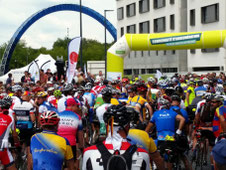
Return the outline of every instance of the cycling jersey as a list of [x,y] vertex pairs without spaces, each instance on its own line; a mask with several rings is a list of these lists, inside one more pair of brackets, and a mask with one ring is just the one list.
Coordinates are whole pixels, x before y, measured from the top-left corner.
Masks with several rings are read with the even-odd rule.
[[6,115],[0,112],[0,149],[7,148],[8,148],[8,141],[10,130],[10,129],[14,130],[15,126],[15,123],[13,117],[9,115]]
[[100,123],[100,134],[106,134],[106,130],[105,123],[103,117],[103,116],[107,109],[111,104],[107,103],[102,104],[104,105],[99,106],[96,110],[96,116],[97,116]]
[[68,98],[74,98],[71,96],[64,96],[64,95],[58,100],[58,104],[56,105],[58,105],[57,110],[58,108],[58,112],[61,112],[65,110],[66,108],[66,107],[65,103]]
[[[101,157],[101,155],[96,146],[97,145],[95,145],[85,149],[83,158],[83,162],[82,169],[85,170],[90,168],[88,167],[92,167],[92,169],[97,170],[102,170],[104,169],[103,165],[103,161]],[[139,148],[137,148],[137,151],[133,154],[132,159],[132,165],[131,170],[140,169],[141,169],[142,165],[143,165],[145,170],[150,170],[149,156],[147,152],[143,149]],[[124,153],[124,152],[132,145],[127,142],[122,142],[122,143],[121,147],[119,151],[120,155]],[[112,155],[114,153],[113,146],[112,144],[105,144],[105,141],[104,144],[105,146]]]
[[57,100],[55,96],[53,95],[52,95],[47,98],[47,102],[51,103],[53,106],[57,108]]
[[104,105],[104,102],[101,94],[99,94],[96,99],[95,106],[94,104],[94,109],[95,109],[102,105],[103,103]]
[[189,86],[187,90],[187,93],[189,93],[189,102],[188,104],[186,98],[185,100],[185,105],[186,107],[191,104],[194,98],[195,98],[195,94],[194,87]]
[[39,114],[41,114],[47,111],[54,111],[58,113],[58,111],[51,103],[44,101],[39,107]]
[[118,105],[122,103],[117,99],[115,98],[111,98],[111,104],[114,105]]
[[157,148],[155,144],[153,139],[149,137],[148,133],[142,130],[136,129],[130,129],[128,133],[127,139],[130,144],[136,144],[137,146],[138,147],[144,149],[149,153],[153,153],[156,152]]
[[188,116],[187,111],[184,111],[186,110],[179,108],[181,107],[175,106],[171,106],[170,110],[172,110],[179,114],[183,114],[181,115],[185,118],[185,122],[188,123],[189,119],[188,121]]
[[24,101],[19,102],[15,103],[13,107],[13,111],[15,114],[17,118],[17,128],[22,129],[31,129],[33,127],[33,123],[32,123],[30,115],[33,114],[34,114],[35,111],[33,106],[30,102]]
[[146,99],[145,99],[141,96],[140,95],[136,95],[135,98],[134,96],[130,102],[131,106],[136,107],[134,106],[138,106],[140,109],[141,115],[144,120],[145,118],[145,110],[146,112],[145,108],[148,103]]
[[78,130],[82,130],[83,129],[81,117],[79,115],[72,111],[66,109],[65,111],[59,113],[60,121],[58,127],[58,132],[57,132],[59,135],[64,137],[68,139],[68,140],[72,146],[76,145],[76,135]]
[[63,165],[64,160],[71,160],[73,157],[71,146],[69,144],[68,140],[56,134],[55,132],[49,131],[44,130],[43,132],[35,134],[31,139],[31,145],[30,150],[32,155],[33,161],[33,169],[36,170],[61,170]]
[[198,96],[203,96],[203,95],[207,90],[208,89],[203,86],[199,86],[197,87],[196,87],[194,91],[195,91],[195,95]]
[[219,121],[220,116],[224,116],[225,120],[226,123],[226,106],[221,106],[217,108],[214,116],[213,123],[213,132],[216,138],[217,137],[218,137],[223,130],[221,126],[220,119]]
[[176,112],[172,110],[162,109],[163,110],[156,111],[150,121],[150,122],[155,124],[157,129],[157,132],[158,140],[165,140],[165,138],[168,134],[168,136],[173,136],[175,133],[175,122],[177,114]]
[[90,107],[93,107],[95,103],[95,98],[96,98],[94,94],[89,92],[85,92],[83,96],[85,98],[86,98]]

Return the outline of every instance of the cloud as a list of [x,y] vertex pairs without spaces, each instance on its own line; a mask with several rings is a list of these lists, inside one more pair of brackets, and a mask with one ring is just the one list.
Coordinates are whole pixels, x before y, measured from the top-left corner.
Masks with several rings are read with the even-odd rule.
[[[48,15],[42,18],[32,25],[25,33],[22,37],[27,43],[29,47],[30,46],[34,48],[39,48],[43,46],[47,48],[51,48],[53,43],[58,38],[64,38],[67,34],[67,28],[70,30],[69,37],[72,38],[79,35],[79,13],[71,12],[64,12],[59,12]],[[14,33],[23,22],[29,17],[40,10],[41,10],[50,6],[65,3],[69,3],[78,4],[80,0],[47,0],[43,1],[37,0],[21,0],[17,1],[13,0],[0,0],[0,38],[0,45],[6,42],[8,42]],[[104,41],[104,27],[95,20],[83,14],[83,37],[95,39],[102,42]],[[83,0],[82,2],[84,6],[90,7],[103,15],[105,9],[114,9],[115,11],[113,13],[106,15],[109,21],[116,25],[116,7],[115,0]],[[109,34],[107,34],[108,40],[110,42],[113,40]]]

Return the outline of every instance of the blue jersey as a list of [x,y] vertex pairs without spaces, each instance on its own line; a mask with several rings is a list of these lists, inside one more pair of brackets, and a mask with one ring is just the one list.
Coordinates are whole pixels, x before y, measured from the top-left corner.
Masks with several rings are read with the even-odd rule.
[[203,86],[199,86],[195,88],[195,95],[198,96],[203,96],[203,95],[207,90],[207,88]]
[[172,110],[178,113],[177,109],[178,111],[179,109],[179,111],[185,119],[185,122],[188,123],[189,119],[188,120],[188,115],[186,110],[179,108],[181,107],[175,106],[171,106],[170,110]]
[[31,151],[33,162],[33,170],[61,170],[63,165],[64,160],[69,160],[73,158],[73,155],[71,147],[66,139],[58,135],[54,132],[48,131],[43,131],[42,133],[38,133],[34,135],[31,139],[30,151]]
[[176,112],[172,110],[162,109],[163,110],[156,111],[150,121],[150,122],[155,124],[157,129],[157,132],[158,140],[165,140],[165,138],[167,135],[172,136],[175,134],[175,122],[177,114]]

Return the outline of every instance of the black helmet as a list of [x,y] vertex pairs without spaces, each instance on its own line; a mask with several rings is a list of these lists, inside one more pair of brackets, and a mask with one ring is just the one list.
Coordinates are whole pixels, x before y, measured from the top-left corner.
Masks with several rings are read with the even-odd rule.
[[177,101],[180,102],[181,100],[181,98],[177,95],[175,94],[171,96],[171,100],[173,101]]
[[101,94],[104,96],[111,96],[112,94],[112,88],[107,86],[107,88],[106,86],[103,90],[102,88]]
[[134,123],[138,121],[139,119],[139,114],[134,108],[130,107],[126,107],[125,105],[120,104],[118,105],[111,105],[104,114],[104,119],[105,123],[112,123],[111,121],[113,121],[113,124],[115,126],[119,126],[123,127],[129,123]]
[[88,82],[89,83],[86,83],[84,88],[86,89],[84,90],[91,90],[92,88],[92,83]]
[[5,96],[0,102],[0,104],[1,108],[5,109],[9,109],[12,104],[12,98],[9,96]]
[[65,92],[72,91],[73,89],[73,84],[71,83],[65,83],[63,86],[62,91]]

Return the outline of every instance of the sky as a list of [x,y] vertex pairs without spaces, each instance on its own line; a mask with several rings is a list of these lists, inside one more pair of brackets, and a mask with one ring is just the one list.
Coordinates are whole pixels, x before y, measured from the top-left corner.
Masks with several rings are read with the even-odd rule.
[[[23,35],[21,39],[27,43],[27,46],[34,48],[46,47],[47,49],[51,49],[54,42],[59,38],[63,38],[67,36],[67,30],[69,30],[69,38],[80,36],[79,12],[67,11],[62,11],[54,13],[48,15],[35,22]],[[79,4],[79,0],[0,0],[0,46],[3,44],[8,42],[19,27],[25,20],[35,13],[45,8],[59,4],[68,3]],[[112,12],[107,12],[107,19],[116,27],[116,0],[82,0],[82,5],[86,6],[93,9],[103,15],[104,15],[104,10],[115,10]],[[104,43],[104,27],[98,22],[94,19],[90,17],[83,14],[83,37],[97,40]],[[113,40],[112,36],[107,32],[107,42],[112,42]]]

